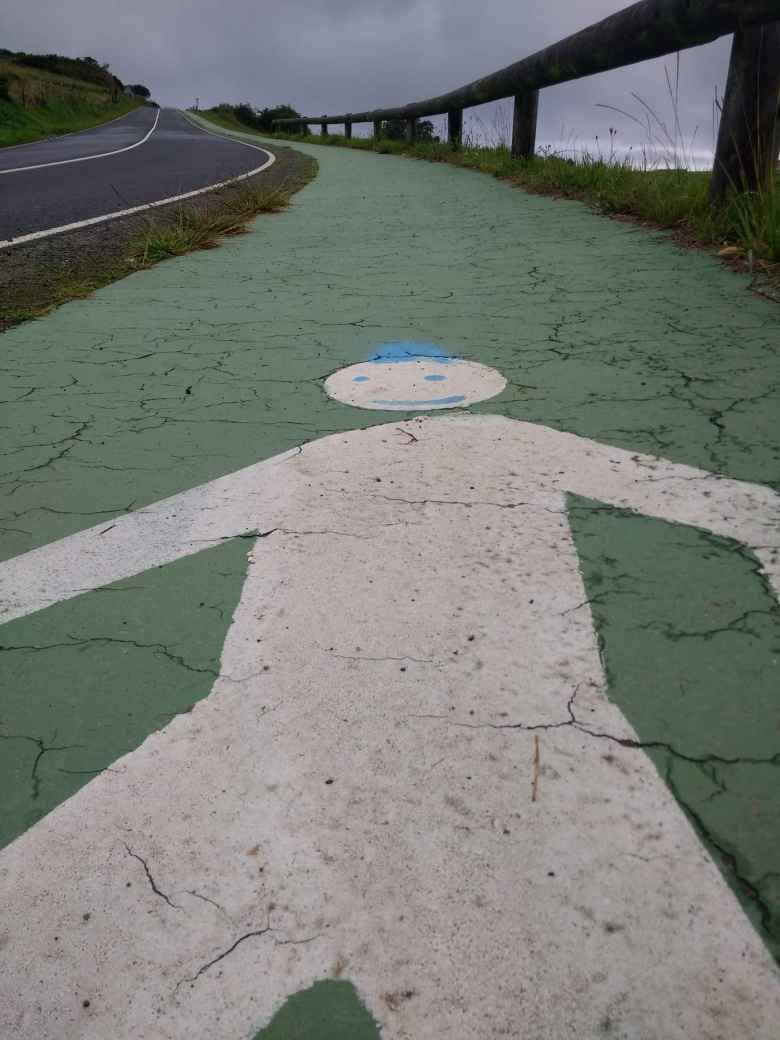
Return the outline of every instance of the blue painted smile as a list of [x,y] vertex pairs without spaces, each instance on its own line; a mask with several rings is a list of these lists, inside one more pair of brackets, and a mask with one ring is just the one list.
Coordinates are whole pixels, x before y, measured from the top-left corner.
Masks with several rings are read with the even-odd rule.
[[465,400],[464,395],[453,395],[449,397],[426,400],[379,400],[375,399],[372,403],[382,406],[403,407],[407,407],[413,410],[422,407],[429,407],[439,405],[457,404]]

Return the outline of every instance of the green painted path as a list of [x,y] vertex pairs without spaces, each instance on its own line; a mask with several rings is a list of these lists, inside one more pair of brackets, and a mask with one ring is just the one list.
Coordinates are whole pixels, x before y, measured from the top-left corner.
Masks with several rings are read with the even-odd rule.
[[[661,236],[597,217],[575,203],[529,196],[475,172],[354,151],[311,147],[321,172],[285,213],[258,220],[254,233],[143,272],[2,335],[2,557],[9,558],[131,511],[328,434],[404,418],[397,413],[363,412],[332,401],[322,390],[327,375],[370,356],[379,344],[400,340],[437,343],[450,353],[497,368],[510,381],[501,395],[470,410],[532,422],[741,480],[780,488],[780,309],[746,291],[746,283],[706,255],[680,251]],[[609,693],[642,739],[659,770],[775,956],[780,955],[780,664],[780,611],[750,552],[733,542],[572,496],[569,516],[609,680]],[[0,837],[8,842],[168,720],[208,694],[243,581],[247,544],[238,540],[0,626]],[[355,1020],[345,1038],[379,1035],[345,981],[325,994],[295,998],[269,1022],[257,1021],[258,1038],[331,1035],[318,1016],[331,999]],[[163,704],[150,692],[162,683],[170,691]]]
[[496,367],[512,382],[502,396],[475,409],[541,423],[750,481],[780,486],[777,347],[780,336],[778,307],[745,291],[746,282],[708,256],[679,250],[657,235],[595,216],[576,203],[530,196],[472,171],[334,148],[308,148],[320,163],[320,176],[297,196],[288,212],[259,219],[256,233],[142,272],[3,335],[2,553],[5,558],[331,432],[395,418],[391,413],[367,416],[327,399],[321,389],[327,374],[370,356],[377,343],[406,340],[441,343],[454,354]]

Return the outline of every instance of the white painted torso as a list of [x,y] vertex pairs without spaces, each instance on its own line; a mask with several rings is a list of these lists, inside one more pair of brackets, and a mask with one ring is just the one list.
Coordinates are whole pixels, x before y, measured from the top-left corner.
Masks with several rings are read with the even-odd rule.
[[[611,503],[729,535],[756,547],[772,575],[779,500],[772,492],[502,418],[463,416],[337,435],[121,520],[109,534],[86,532],[12,562],[0,574],[14,584],[18,614],[75,593],[74,554],[88,564],[92,582],[103,583],[249,530],[274,532],[257,540],[212,694],[54,812],[0,855],[0,880],[27,932],[13,948],[13,971],[33,961],[45,982],[38,1007],[24,1010],[19,1037],[54,1037],[65,995],[86,972],[100,977],[92,1037],[252,1036],[289,994],[337,971],[353,981],[389,1040],[593,1037],[617,1011],[627,1035],[643,1037],[650,1021],[665,1040],[739,1035],[774,1040],[780,1007],[777,969],[645,753],[591,735],[636,736],[605,693],[595,636],[565,511],[565,492],[607,496]],[[53,962],[38,957],[82,905],[92,909],[89,952],[68,945]],[[181,909],[174,910],[145,888],[125,892],[126,843],[142,849],[159,885]],[[238,938],[266,925],[212,969],[199,970]],[[0,980],[0,1009],[15,1006]]]

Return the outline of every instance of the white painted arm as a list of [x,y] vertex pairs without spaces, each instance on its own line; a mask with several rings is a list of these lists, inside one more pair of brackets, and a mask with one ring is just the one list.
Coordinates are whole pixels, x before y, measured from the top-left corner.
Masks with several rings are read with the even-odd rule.
[[544,447],[546,469],[555,487],[644,515],[699,528],[738,542],[755,554],[774,587],[776,594],[780,593],[780,495],[766,486],[734,480],[655,457],[613,448],[569,434],[547,430]]
[[0,563],[0,624],[150,569],[202,551],[232,537],[276,526],[285,490],[285,483],[278,466],[297,454],[289,452],[153,504],[132,513],[105,520],[100,524]]

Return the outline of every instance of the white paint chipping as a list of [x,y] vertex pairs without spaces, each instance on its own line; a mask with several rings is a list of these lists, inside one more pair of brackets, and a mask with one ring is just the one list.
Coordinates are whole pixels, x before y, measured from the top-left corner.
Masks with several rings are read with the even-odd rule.
[[99,154],[83,156],[7,169],[0,169],[0,175],[6,175],[74,163],[100,159],[120,154],[134,149],[144,144],[152,135],[156,129],[159,121],[160,113],[158,108],[151,129],[139,140],[130,145]]
[[249,172],[188,192],[118,211],[23,235],[7,240],[0,240],[0,250],[53,235],[102,223],[198,196],[206,193],[250,178],[269,168],[276,160],[276,156],[266,149],[243,141],[235,141],[262,152],[268,156],[267,161]]
[[[160,731],[0,853],[2,972],[0,979],[0,1033],[26,1040],[255,1035],[288,995],[335,971],[352,980],[389,1040],[597,1037],[608,1019],[622,1036],[774,1040],[780,1007],[778,971],[646,755],[571,727],[570,711],[592,731],[630,738],[633,730],[606,696],[596,641],[565,512],[565,490],[758,545],[776,577],[780,499],[771,491],[528,424],[484,415],[417,420],[336,435],[8,562],[0,575],[17,615],[194,551],[242,531],[274,532],[257,541],[211,697]],[[538,798],[532,802],[535,738],[540,738]],[[496,728],[508,724],[561,726],[532,732]],[[144,858],[163,900],[127,848]]]

